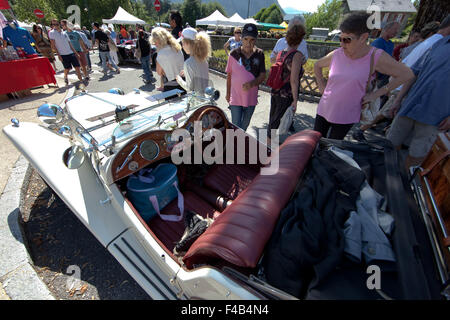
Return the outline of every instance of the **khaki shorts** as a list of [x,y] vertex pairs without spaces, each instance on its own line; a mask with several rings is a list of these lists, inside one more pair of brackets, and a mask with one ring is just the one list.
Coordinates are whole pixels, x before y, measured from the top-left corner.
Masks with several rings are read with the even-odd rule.
[[425,124],[404,116],[396,116],[393,121],[390,129],[387,135],[387,139],[391,141],[394,146],[399,147],[410,139],[409,148],[409,156],[416,158],[421,158],[426,156],[433,145],[436,139],[438,132],[438,127],[436,126]]
[[86,66],[87,64],[87,62],[86,53],[82,52],[76,52],[80,55],[79,56],[78,60],[81,66]]

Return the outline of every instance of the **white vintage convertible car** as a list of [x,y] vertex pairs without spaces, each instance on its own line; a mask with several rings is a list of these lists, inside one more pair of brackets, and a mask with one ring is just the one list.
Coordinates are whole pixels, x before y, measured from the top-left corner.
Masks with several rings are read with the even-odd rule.
[[[138,90],[125,94],[119,90],[103,93],[82,93],[67,100],[63,108],[55,105],[42,105],[37,112],[43,124],[23,123],[16,119],[2,130],[52,189],[148,294],[155,299],[438,299],[445,296],[449,269],[435,258],[436,246],[429,241],[426,224],[397,158],[397,152],[382,139],[356,143],[323,139],[317,131],[305,130],[290,136],[277,148],[267,151],[270,156],[268,163],[251,157],[258,150],[267,150],[265,145],[232,124],[216,103],[218,92],[209,87],[202,96],[193,93],[164,100],[168,95],[150,96]],[[224,163],[206,161],[176,163],[179,195],[151,218],[145,217],[132,202],[127,184],[129,180],[162,164],[173,164],[174,149],[182,156],[190,150],[204,151],[216,140],[221,140],[226,143],[212,153],[234,161]],[[200,136],[214,129],[215,134],[237,133],[230,139],[203,139],[200,143],[186,143],[190,138],[175,136],[175,130],[182,129],[194,137],[196,123],[200,125]],[[197,230],[189,227],[187,216],[199,218],[203,228],[179,249],[180,243]],[[262,172],[276,161],[276,170],[270,173]]]

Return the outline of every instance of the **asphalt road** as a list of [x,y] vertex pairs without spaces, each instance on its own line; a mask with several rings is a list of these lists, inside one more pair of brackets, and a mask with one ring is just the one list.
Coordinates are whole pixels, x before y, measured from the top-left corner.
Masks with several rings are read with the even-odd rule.
[[[109,253],[74,215],[59,198],[55,196],[38,175],[35,171],[29,180],[28,186],[22,200],[22,223],[30,254],[38,273],[57,299],[79,300],[149,299],[149,297]],[[131,65],[121,66],[121,73],[102,78],[101,67],[98,66],[98,51],[91,54],[93,71],[90,75],[90,80],[86,88],[90,92],[106,91],[115,87],[119,87],[127,93],[136,88],[151,93],[158,93],[155,89],[156,83],[145,84],[141,78],[142,70],[139,65]],[[257,136],[257,129],[267,127],[270,104],[270,94],[260,91],[259,101],[248,130],[250,134]],[[294,120],[294,125],[297,131],[308,128],[312,128],[317,104],[300,102]],[[221,94],[218,104],[231,119],[231,115],[225,100],[225,79],[210,73],[210,78],[216,89],[220,90]],[[68,75],[71,82],[78,81],[73,71]],[[57,69],[62,70],[62,64],[57,60]],[[57,77],[63,79],[63,73],[59,71]]]

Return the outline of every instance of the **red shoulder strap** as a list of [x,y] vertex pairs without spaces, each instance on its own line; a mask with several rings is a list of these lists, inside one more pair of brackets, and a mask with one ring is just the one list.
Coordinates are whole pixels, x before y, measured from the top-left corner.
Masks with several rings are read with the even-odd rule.
[[[283,64],[285,60],[292,52],[296,52],[297,50],[297,48],[293,49],[292,49],[283,57],[282,62]],[[281,57],[281,53],[285,50],[283,50],[279,52],[279,57],[278,55],[277,60]]]

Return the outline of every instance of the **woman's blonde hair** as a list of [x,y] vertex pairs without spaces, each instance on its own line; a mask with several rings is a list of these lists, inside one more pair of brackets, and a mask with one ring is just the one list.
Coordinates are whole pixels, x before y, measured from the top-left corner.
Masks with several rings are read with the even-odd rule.
[[176,51],[180,51],[181,50],[181,46],[178,41],[174,38],[172,34],[168,32],[165,28],[159,27],[157,27],[152,30],[150,42],[154,44],[157,39],[161,46],[165,47],[163,46],[169,45],[172,49]]
[[192,55],[197,59],[201,61],[204,61],[211,57],[211,51],[212,53],[210,38],[209,36],[206,32],[202,31],[196,34],[195,40],[185,39],[183,39],[183,41],[188,43],[191,49],[191,55]]

